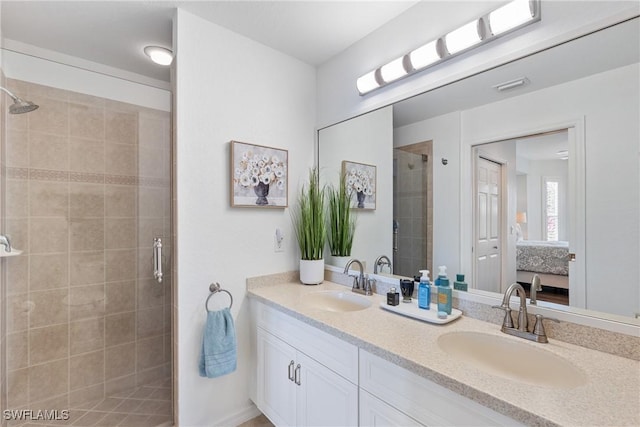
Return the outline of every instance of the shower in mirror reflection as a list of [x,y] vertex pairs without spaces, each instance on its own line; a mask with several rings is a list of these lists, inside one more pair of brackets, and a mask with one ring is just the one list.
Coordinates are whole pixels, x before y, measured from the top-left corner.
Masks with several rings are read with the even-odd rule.
[[13,100],[13,104],[9,108],[9,114],[21,114],[30,112],[35,110],[39,108],[39,106],[30,101],[24,100],[16,96],[11,92],[3,87],[0,87],[0,89],[10,96]]

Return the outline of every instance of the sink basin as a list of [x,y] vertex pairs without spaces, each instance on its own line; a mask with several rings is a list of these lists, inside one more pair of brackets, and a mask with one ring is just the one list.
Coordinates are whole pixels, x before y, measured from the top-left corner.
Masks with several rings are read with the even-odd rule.
[[572,365],[570,361],[547,350],[541,348],[545,344],[537,344],[526,341],[516,341],[521,338],[511,338],[475,332],[450,332],[439,337],[438,344],[442,350],[463,362],[489,373],[505,378],[533,385],[566,389],[578,387],[587,383],[587,378],[584,372]]
[[369,298],[349,292],[337,291],[319,291],[307,295],[304,300],[304,305],[309,308],[335,312],[346,312],[362,310],[371,306],[371,301]]

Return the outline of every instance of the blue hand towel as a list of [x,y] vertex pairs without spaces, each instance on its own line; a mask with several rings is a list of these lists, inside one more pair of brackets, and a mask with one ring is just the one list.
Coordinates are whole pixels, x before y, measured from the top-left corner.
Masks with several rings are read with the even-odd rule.
[[237,364],[237,345],[236,336],[233,319],[229,308],[216,311],[208,311],[207,315],[207,319],[204,331],[202,349],[199,365],[200,376],[204,377],[213,378],[228,374],[236,370]]

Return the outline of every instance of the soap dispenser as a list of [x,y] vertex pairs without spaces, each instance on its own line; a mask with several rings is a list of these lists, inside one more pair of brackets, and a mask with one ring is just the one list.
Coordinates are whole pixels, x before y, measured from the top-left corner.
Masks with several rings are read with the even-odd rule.
[[452,290],[449,283],[449,280],[446,274],[446,266],[439,266],[439,272],[437,280],[436,278],[437,291],[438,293],[437,300],[438,312],[444,312],[447,314],[451,314],[452,310]]
[[429,310],[431,301],[430,294],[430,287],[429,270],[420,270],[421,275],[418,290],[418,304],[419,308]]

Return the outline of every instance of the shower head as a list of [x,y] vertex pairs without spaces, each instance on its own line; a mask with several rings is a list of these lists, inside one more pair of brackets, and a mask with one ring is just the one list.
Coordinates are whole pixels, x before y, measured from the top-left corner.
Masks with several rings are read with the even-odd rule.
[[15,102],[9,106],[9,114],[18,114],[27,113],[36,110],[39,106],[30,101],[26,101],[16,96],[6,89],[0,86],[0,89],[7,93],[13,100]]

